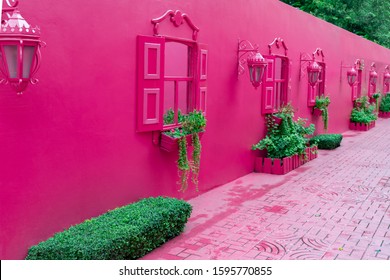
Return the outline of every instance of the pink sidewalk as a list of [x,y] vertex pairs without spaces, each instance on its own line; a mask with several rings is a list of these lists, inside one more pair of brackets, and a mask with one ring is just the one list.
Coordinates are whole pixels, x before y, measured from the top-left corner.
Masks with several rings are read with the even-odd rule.
[[390,120],[378,119],[376,127],[366,132],[349,131],[345,133],[341,147],[331,151],[320,150],[318,158],[285,175],[272,175],[253,173],[222,186],[189,201],[194,207],[192,215],[183,234],[147,255],[142,259],[267,259],[390,259]]

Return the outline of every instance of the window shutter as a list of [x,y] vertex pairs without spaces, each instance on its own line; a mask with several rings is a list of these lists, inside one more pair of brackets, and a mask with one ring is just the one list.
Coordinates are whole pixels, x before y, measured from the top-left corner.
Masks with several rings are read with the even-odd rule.
[[137,39],[137,131],[140,132],[162,130],[163,124],[163,111],[164,89],[164,61],[165,39],[160,37],[138,36]]
[[197,76],[197,81],[198,87],[196,87],[196,109],[203,111],[205,115],[206,114],[207,106],[207,90],[208,68],[208,46],[204,44],[198,44],[198,62],[199,64]]
[[262,84],[263,84],[262,91],[262,96],[261,100],[262,104],[261,108],[262,110],[262,114],[267,114],[274,113],[275,111],[275,60],[273,56],[268,56],[264,55],[264,57],[267,61],[267,67],[265,71]]
[[308,106],[315,106],[316,99],[316,95],[318,83],[317,85],[313,87],[308,84]]
[[353,85],[352,88],[352,101],[355,101],[357,99],[358,89],[358,85]]

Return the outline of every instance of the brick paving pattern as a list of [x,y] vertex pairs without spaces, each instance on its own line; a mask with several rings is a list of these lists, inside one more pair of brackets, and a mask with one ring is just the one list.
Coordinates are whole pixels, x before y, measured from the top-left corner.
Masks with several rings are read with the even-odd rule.
[[318,158],[285,175],[274,175],[253,173],[201,195],[189,201],[194,207],[192,215],[183,234],[142,258],[147,259],[199,259],[203,260],[214,259],[260,260],[311,259],[317,260],[350,259],[354,260],[367,259],[390,260],[390,132],[390,120],[378,119],[376,127],[366,132],[346,131],[341,147],[331,151],[320,150]]

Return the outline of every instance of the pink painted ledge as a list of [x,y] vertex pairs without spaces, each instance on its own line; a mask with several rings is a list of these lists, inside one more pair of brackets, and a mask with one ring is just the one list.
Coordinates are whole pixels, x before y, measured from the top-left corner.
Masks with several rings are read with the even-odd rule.
[[390,112],[385,112],[379,111],[379,117],[384,118],[390,118]]
[[375,121],[373,121],[368,124],[362,123],[356,123],[350,122],[349,129],[350,127],[350,130],[367,131],[372,128],[375,127]]
[[[163,133],[161,133],[160,146],[161,149],[167,152],[171,152],[179,150],[178,149],[178,140],[181,138],[174,138]],[[185,136],[187,140],[187,144],[188,146],[192,146],[192,136],[191,134]],[[200,132],[199,134],[199,138],[202,138],[204,132]]]
[[273,174],[278,175],[282,175],[287,173],[299,167],[307,162],[317,158],[317,147],[309,147],[305,149],[307,156],[306,160],[304,156],[295,155],[281,159],[277,159],[258,157],[255,160],[255,172]]

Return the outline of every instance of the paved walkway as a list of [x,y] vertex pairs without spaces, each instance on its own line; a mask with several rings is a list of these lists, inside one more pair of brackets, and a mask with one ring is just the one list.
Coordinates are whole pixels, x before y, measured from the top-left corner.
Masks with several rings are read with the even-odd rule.
[[375,259],[390,260],[390,120],[378,119],[376,127],[366,132],[346,131],[341,147],[331,151],[320,150],[318,158],[285,175],[273,175],[253,173],[201,195],[189,201],[194,207],[192,215],[183,234],[147,255],[142,259],[262,259]]

